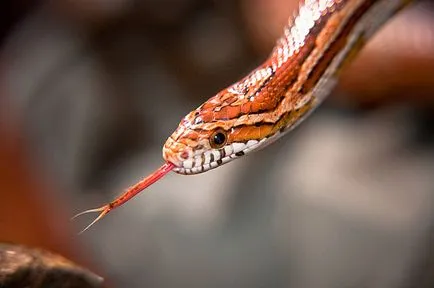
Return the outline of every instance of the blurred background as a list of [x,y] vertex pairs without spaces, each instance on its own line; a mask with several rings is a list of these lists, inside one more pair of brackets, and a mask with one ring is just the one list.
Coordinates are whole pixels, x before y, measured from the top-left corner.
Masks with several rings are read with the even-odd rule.
[[50,249],[106,277],[107,287],[237,287],[363,288],[434,287],[434,1],[420,1],[390,21],[375,37],[345,72],[339,85],[325,104],[294,132],[266,149],[207,173],[195,176],[169,175],[132,201],[111,214],[82,236],[75,236],[91,217],[70,223],[69,219],[74,213],[109,202],[125,188],[150,173],[162,163],[161,150],[163,144],[184,115],[224,87],[238,80],[266,58],[287,20],[298,6],[297,0],[60,0],[56,1],[2,0],[0,8],[0,240]]

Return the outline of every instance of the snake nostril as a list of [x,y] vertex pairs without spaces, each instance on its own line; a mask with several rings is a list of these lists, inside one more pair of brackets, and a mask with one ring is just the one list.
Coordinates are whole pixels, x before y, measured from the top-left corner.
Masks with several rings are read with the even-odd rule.
[[189,158],[189,153],[187,151],[183,151],[180,156],[181,158],[185,160]]

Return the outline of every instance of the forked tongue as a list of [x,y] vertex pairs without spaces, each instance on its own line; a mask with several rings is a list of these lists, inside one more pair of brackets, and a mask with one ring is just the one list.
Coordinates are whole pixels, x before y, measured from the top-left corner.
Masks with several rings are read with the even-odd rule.
[[111,202],[101,207],[87,210],[77,214],[70,219],[72,220],[82,215],[90,213],[100,213],[95,220],[94,220],[78,234],[81,234],[91,227],[94,224],[101,219],[106,215],[112,210],[122,205],[131,199],[143,190],[154,183],[160,179],[173,169],[174,165],[169,162],[167,162],[158,169],[147,177],[142,180],[134,185],[130,187],[120,196]]

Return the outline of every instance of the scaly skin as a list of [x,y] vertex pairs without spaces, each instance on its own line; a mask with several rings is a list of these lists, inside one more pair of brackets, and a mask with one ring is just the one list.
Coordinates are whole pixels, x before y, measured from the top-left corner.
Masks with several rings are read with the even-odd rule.
[[98,211],[99,215],[82,233],[112,210],[120,206],[172,170],[181,174],[195,174],[207,171],[269,144],[291,130],[319,105],[333,88],[342,69],[352,59],[379,27],[396,13],[412,1],[408,0],[306,0],[299,10],[298,16],[291,20],[270,56],[264,63],[244,78],[215,95],[185,117],[163,147],[163,156],[167,163],[141,181],[129,188],[122,195],[102,207],[85,211],[75,216]]
[[[175,164],[174,171],[183,174],[195,174],[207,171],[269,144],[293,128],[321,103],[335,85],[338,75],[346,63],[350,61],[379,27],[398,11],[411,1],[393,0],[311,0],[300,7],[299,14],[290,23],[268,59],[262,65],[238,82],[223,90],[187,115],[164,145],[163,156],[166,161]],[[225,140],[220,146],[213,143],[213,138],[216,133],[223,133]]]

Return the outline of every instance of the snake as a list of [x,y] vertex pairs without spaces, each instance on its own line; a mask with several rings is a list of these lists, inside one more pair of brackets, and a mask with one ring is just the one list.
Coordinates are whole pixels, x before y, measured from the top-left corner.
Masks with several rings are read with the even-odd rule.
[[257,150],[264,148],[292,130],[305,120],[324,100],[331,92],[338,81],[340,74],[383,24],[412,2],[412,0],[305,0],[299,4],[298,12],[289,18],[288,22],[267,59],[249,74],[210,98],[183,118],[174,132],[169,136],[162,149],[164,164],[154,172],[131,187],[111,202],[95,209],[90,209],[77,214],[73,218],[89,213],[100,213],[81,233],[85,231],[115,208],[119,207],[171,171],[185,175],[199,174],[214,169]]

